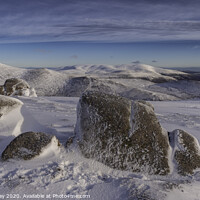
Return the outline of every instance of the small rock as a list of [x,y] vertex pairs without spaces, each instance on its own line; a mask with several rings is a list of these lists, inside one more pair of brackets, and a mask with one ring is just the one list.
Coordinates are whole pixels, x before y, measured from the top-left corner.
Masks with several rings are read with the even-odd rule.
[[196,138],[188,133],[182,130],[174,130],[174,131],[170,133],[171,138],[173,138],[174,143],[174,147],[172,148],[176,149],[174,154],[174,158],[177,164],[178,173],[182,175],[189,175],[193,174],[195,169],[200,168],[200,149],[199,144]]
[[7,79],[4,84],[3,89],[5,95],[10,96],[18,95],[19,96],[35,96],[33,97],[37,96],[34,89],[30,87],[28,83],[25,81],[21,79],[15,78],[10,78],[12,79]]
[[[2,155],[2,160],[14,159],[14,158],[18,159],[29,160],[40,154],[45,147],[49,144],[50,144],[53,138],[55,138],[56,137],[45,133],[37,132],[38,133],[32,132],[25,132],[27,133],[23,133],[14,139],[6,148],[3,152]],[[60,145],[58,141],[58,146]]]

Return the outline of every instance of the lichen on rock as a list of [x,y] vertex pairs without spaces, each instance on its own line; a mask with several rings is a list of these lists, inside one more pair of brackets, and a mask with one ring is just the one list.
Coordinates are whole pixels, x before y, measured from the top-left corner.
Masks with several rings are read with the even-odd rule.
[[171,133],[170,134],[174,139],[174,143],[175,143],[174,147],[175,151],[174,155],[174,159],[177,165],[177,169],[179,174],[184,175],[193,174],[195,169],[200,168],[200,149],[199,144],[196,138],[188,133],[182,130],[176,129],[178,130],[175,130]]
[[79,141],[80,148],[84,156],[89,158],[93,158],[113,168],[124,170],[130,170],[136,172],[145,172],[149,174],[157,174],[164,175],[170,172],[168,161],[168,154],[169,146],[167,134],[163,130],[158,121],[153,110],[153,106],[151,104],[141,101],[133,102],[125,98],[118,96],[95,91],[88,91],[82,95],[79,102],[77,114],[76,135]]
[[[53,138],[55,138],[55,136],[44,133],[38,132],[25,132],[27,133],[23,133],[14,139],[6,148],[3,152],[2,155],[2,160],[15,159],[19,159],[28,160],[33,158],[41,153],[42,153],[43,148],[44,148],[49,144],[50,144]],[[58,140],[56,139],[58,143],[58,147],[60,145]]]

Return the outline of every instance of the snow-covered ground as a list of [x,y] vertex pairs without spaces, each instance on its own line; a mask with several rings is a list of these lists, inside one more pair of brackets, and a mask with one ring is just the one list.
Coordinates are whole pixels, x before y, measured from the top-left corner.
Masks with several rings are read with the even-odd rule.
[[[196,171],[194,176],[190,176],[182,177],[176,174],[172,174],[167,176],[151,176],[124,171],[115,170],[93,160],[84,158],[75,146],[67,150],[64,147],[65,143],[69,137],[73,135],[74,128],[76,121],[76,106],[79,98],[71,97],[37,97],[33,98],[27,97],[21,97],[19,98],[23,103],[20,108],[15,108],[15,121],[10,119],[8,115],[3,116],[2,120],[6,121],[6,126],[0,125],[0,148],[1,152],[12,139],[14,130],[15,136],[22,132],[30,130],[41,131],[56,135],[63,146],[60,150],[56,149],[52,146],[44,151],[40,156],[28,161],[11,160],[6,162],[0,161],[0,199],[11,199],[15,198],[22,199],[69,199],[80,198],[96,200],[115,200],[138,199],[155,199],[160,200],[164,199],[173,200],[196,200],[200,199],[200,171]],[[198,132],[200,124],[200,100],[194,101],[186,101],[152,102],[155,107],[155,111],[163,127],[170,131],[179,128],[181,128],[196,136],[200,142],[200,133]],[[12,120],[12,126],[8,125]]]

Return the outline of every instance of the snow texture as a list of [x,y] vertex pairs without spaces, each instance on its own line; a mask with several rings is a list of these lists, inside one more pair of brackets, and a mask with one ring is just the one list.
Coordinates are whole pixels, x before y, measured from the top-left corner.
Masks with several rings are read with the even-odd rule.
[[[118,93],[118,94],[135,89],[139,89],[137,98],[145,98],[147,100],[149,95],[154,95],[148,99],[168,100],[178,100],[183,99],[199,98],[199,81],[183,80],[190,75],[172,71],[159,71],[159,69],[155,69],[159,76],[175,77],[176,81],[159,83],[148,81],[153,78],[148,76],[153,68],[147,67],[146,72],[146,79],[128,77],[141,72],[144,68],[133,71],[139,65],[131,65],[128,73],[127,66],[114,66],[106,65],[96,66],[89,65],[85,66],[70,66],[54,70],[49,69],[51,74],[47,76],[47,81],[45,81],[46,76],[38,78],[32,79],[32,74],[28,74],[26,78],[31,87],[40,89],[39,97],[35,98],[31,97],[18,97],[21,102],[20,105],[3,115],[0,119],[0,152],[2,152],[11,141],[21,133],[29,131],[43,132],[55,135],[63,145],[58,149],[53,145],[43,151],[44,153],[31,160],[23,161],[11,160],[7,162],[0,161],[0,196],[5,198],[8,193],[7,199],[12,199],[13,195],[19,195],[19,199],[39,195],[50,195],[53,200],[53,194],[55,199],[61,199],[65,196],[69,199],[75,199],[76,195],[91,195],[83,197],[93,200],[103,200],[119,199],[128,200],[132,199],[177,200],[195,200],[200,199],[200,171],[198,167],[195,171],[193,175],[182,176],[174,172],[166,176],[152,175],[127,171],[122,171],[111,168],[93,159],[84,158],[73,144],[66,151],[63,147],[69,138],[74,136],[74,128],[76,121],[76,109],[79,98],[75,97],[41,97],[42,94],[51,95],[61,94],[65,96],[65,88],[71,78],[82,77],[92,77],[97,79],[97,86],[99,81]],[[184,130],[197,138],[200,143],[199,127],[200,129],[200,102],[197,100],[179,101],[156,101],[150,103],[154,105],[156,114],[161,124],[166,130],[170,132],[178,128]],[[32,70],[10,67],[0,63],[0,84],[4,84],[5,80],[9,78],[22,78]],[[91,74],[89,72],[95,73],[95,77]],[[131,94],[129,98],[135,98]],[[98,69],[100,75],[96,74]],[[154,71],[150,74],[156,75]],[[134,115],[133,111],[130,115]]]
[[[111,199],[132,199],[181,200],[190,200],[199,199],[200,195],[199,189],[200,185],[200,173],[199,169],[195,170],[194,176],[181,176],[175,173],[170,174],[167,176],[151,176],[138,173],[117,170],[108,167],[94,160],[84,158],[76,148],[72,145],[68,151],[65,150],[61,147],[59,151],[51,147],[47,149],[48,154],[42,154],[34,159],[23,162],[15,160],[4,162],[0,161],[0,195],[10,194],[29,195],[33,194],[50,195],[53,197],[53,194],[62,195],[90,195],[90,199],[94,200]],[[24,104],[22,107],[26,108],[26,112],[21,113],[26,122],[26,128],[32,129],[38,127],[39,130],[41,126],[46,127],[46,132],[51,128],[57,137],[64,146],[66,140],[73,135],[73,131],[76,120],[76,108],[79,98],[70,97],[40,97],[36,98],[24,97],[19,98]],[[199,141],[200,139],[198,132],[200,113],[199,101],[174,101],[169,102],[150,102],[154,105],[157,115],[161,121],[161,124],[170,130],[170,127],[175,130],[174,125],[175,121],[170,119],[176,119],[176,126],[180,126],[183,129],[189,129],[189,132],[195,135]],[[0,119],[7,123],[7,128],[4,129],[4,134],[2,135],[3,124],[0,124],[1,132],[0,142],[1,153],[13,138],[11,128],[12,120],[10,117]],[[20,108],[12,111],[13,118],[17,118],[17,113],[21,112]],[[184,118],[176,118],[179,113],[183,114]],[[35,126],[30,127],[32,121]],[[12,137],[8,142],[8,136]],[[40,122],[40,126],[38,121],[36,125],[36,119]],[[187,124],[184,122],[187,118]],[[33,118],[36,118],[34,123]]]
[[84,156],[88,158],[92,158],[114,168],[122,170],[127,170],[135,172],[141,172],[151,174],[156,174],[165,175],[169,173],[170,169],[169,170],[168,160],[169,146],[167,133],[162,129],[154,113],[152,104],[142,101],[132,102],[129,100],[118,96],[97,92],[87,92],[82,95],[79,104],[77,114],[76,132],[80,148]]

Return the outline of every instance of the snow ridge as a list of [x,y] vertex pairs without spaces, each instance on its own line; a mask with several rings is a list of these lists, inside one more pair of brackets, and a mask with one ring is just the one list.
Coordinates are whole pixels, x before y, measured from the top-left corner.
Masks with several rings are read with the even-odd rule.
[[[0,75],[1,81],[5,82],[6,79],[11,77],[23,79],[28,82],[31,87],[35,88],[37,95],[42,96],[75,96],[79,97],[85,91],[90,89],[95,90],[101,90],[106,92],[119,94],[120,95],[135,100],[139,99],[146,100],[176,100],[200,97],[200,90],[196,89],[200,87],[199,83],[196,78],[192,79],[191,75],[183,72],[172,70],[163,69],[144,64],[126,65],[78,65],[55,68],[25,69],[12,67],[0,64]],[[84,87],[78,87],[78,85],[84,85]],[[187,84],[189,80],[191,84]]]

